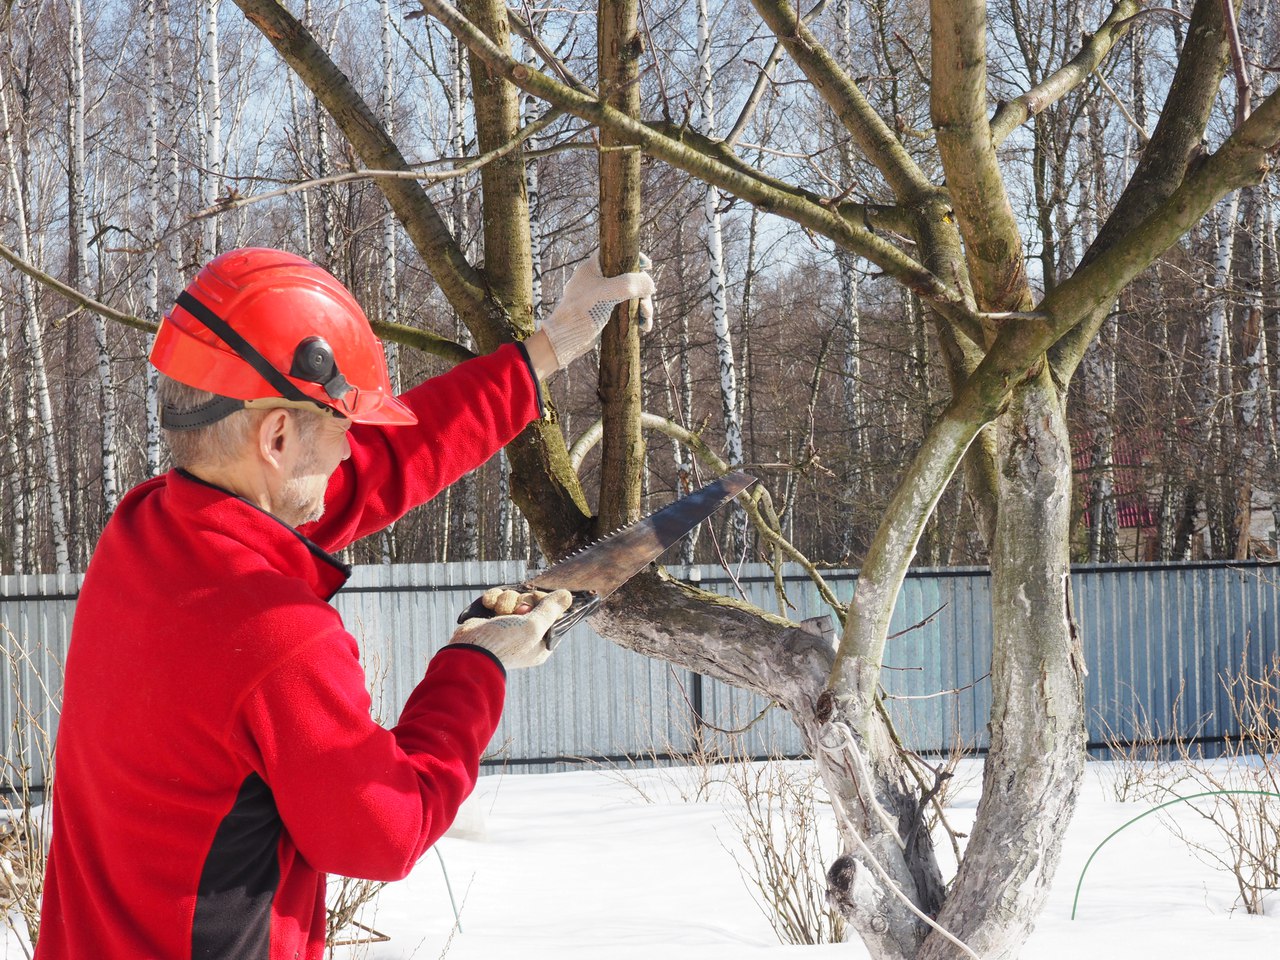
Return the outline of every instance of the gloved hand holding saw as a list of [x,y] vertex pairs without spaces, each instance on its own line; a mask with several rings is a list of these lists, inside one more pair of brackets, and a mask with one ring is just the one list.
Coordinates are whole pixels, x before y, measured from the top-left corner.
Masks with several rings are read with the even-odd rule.
[[548,593],[537,591],[522,592],[510,589],[492,588],[483,595],[482,603],[496,614],[492,619],[468,618],[454,633],[450,643],[464,643],[480,647],[490,652],[509,670],[540,665],[551,655],[551,649],[543,641],[548,630],[569,608],[574,600],[571,592],[563,589]]
[[566,284],[560,301],[542,325],[560,367],[564,367],[593,347],[617,304],[626,300],[639,299],[640,331],[646,333],[652,330],[654,282],[648,272],[652,264],[647,256],[640,254],[641,271],[604,278],[600,267],[598,251],[593,251],[584,262],[577,267]]

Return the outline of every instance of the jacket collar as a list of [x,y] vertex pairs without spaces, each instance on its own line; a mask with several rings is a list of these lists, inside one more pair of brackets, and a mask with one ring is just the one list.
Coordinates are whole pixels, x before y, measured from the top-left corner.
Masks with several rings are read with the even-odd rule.
[[182,469],[175,469],[164,476],[166,491],[176,512],[189,517],[200,526],[225,533],[260,555],[279,571],[304,579],[319,598],[327,601],[344,585],[351,575],[351,568],[278,518],[242,497],[197,477]]

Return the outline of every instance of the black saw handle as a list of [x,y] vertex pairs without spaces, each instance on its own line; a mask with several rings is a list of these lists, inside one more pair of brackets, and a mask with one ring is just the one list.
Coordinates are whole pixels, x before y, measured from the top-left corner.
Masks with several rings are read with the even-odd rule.
[[[563,634],[593,612],[604,600],[594,591],[584,590],[572,590],[573,602],[568,610],[557,619],[544,636],[543,641],[548,650],[553,650],[560,640]],[[475,599],[472,603],[457,619],[457,623],[462,624],[467,620],[475,618],[488,619],[497,615],[494,610],[484,605],[482,597]],[[526,585],[506,585],[501,588],[520,592],[528,592],[532,589]]]

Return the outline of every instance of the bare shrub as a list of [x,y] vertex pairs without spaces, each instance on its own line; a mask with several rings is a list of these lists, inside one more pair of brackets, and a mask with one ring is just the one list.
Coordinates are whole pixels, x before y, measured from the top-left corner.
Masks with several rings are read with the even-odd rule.
[[[1159,723],[1151,719],[1140,699],[1134,695],[1129,721],[1130,733],[1126,735],[1116,730],[1101,712],[1096,715],[1102,729],[1102,740],[1111,755],[1106,774],[1100,779],[1115,801],[1128,802],[1137,800],[1154,801],[1167,798],[1178,785],[1187,779],[1186,767],[1180,762],[1189,742],[1193,742],[1204,725],[1206,719],[1201,717],[1191,735],[1180,735],[1171,718],[1167,730],[1162,730]],[[1185,689],[1184,681],[1179,688],[1170,712],[1172,719],[1178,716]]]
[[0,914],[6,927],[14,933],[29,958],[39,937],[40,907],[46,870],[52,806],[44,801],[52,785],[53,757],[53,733],[50,720],[56,713],[57,698],[51,695],[32,650],[1,624],[2,659],[13,710],[4,753],[0,760]]
[[733,764],[729,781],[740,802],[729,808],[728,816],[741,842],[741,854],[731,851],[752,896],[783,944],[811,944],[844,942],[846,924],[840,912],[828,903],[823,833],[829,848],[835,844],[835,820],[821,816],[830,806],[815,766],[809,761],[774,761]]
[[[356,947],[365,948],[370,944],[389,941],[390,937],[378,931],[360,919],[365,910],[376,903],[378,895],[386,883],[345,877],[330,877],[326,892],[326,955],[332,959],[340,948]],[[353,955],[361,956],[362,952]]]
[[1266,898],[1280,889],[1280,656],[1275,657],[1255,676],[1248,670],[1246,646],[1239,669],[1220,678],[1239,737],[1226,739],[1222,758],[1208,761],[1184,740],[1181,744],[1181,759],[1198,791],[1212,795],[1187,799],[1189,804],[1212,828],[1219,842],[1211,844],[1192,836],[1170,819],[1165,820],[1173,831],[1204,862],[1233,876],[1239,893],[1237,901],[1249,914],[1264,914]]

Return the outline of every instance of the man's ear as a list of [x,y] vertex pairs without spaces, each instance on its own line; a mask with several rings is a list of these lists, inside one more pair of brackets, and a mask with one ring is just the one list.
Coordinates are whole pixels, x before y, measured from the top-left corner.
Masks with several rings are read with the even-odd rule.
[[265,465],[282,472],[285,468],[284,462],[289,452],[289,448],[294,438],[290,430],[291,422],[288,411],[282,408],[274,408],[266,411],[259,424],[256,433],[256,448],[258,456]]

